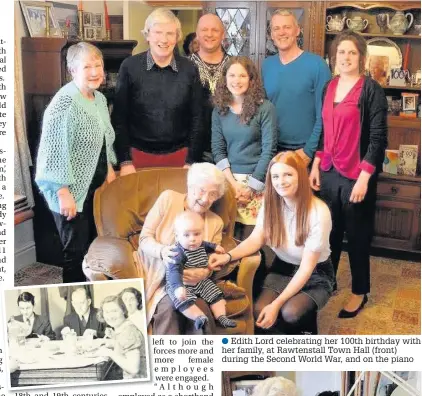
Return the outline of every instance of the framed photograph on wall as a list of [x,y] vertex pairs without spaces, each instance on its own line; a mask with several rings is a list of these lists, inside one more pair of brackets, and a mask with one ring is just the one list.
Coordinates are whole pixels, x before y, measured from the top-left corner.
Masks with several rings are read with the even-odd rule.
[[54,13],[53,8],[51,3],[47,2],[21,1],[20,4],[23,15],[29,32],[31,37],[46,37],[46,21],[47,7],[49,10],[49,25],[51,29],[56,29],[60,27],[54,17]]
[[66,24],[67,20],[69,25],[68,39],[76,39],[78,36],[79,23],[78,16],[78,12],[77,5],[60,3],[58,2],[51,2],[54,8],[54,15],[60,28],[63,30],[66,28]]

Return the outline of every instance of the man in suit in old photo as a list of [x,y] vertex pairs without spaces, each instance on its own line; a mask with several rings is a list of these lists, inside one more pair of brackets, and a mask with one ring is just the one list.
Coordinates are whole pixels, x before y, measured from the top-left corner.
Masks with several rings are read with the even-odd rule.
[[97,314],[98,310],[91,306],[92,301],[85,288],[81,287],[73,290],[71,297],[71,302],[74,312],[64,317],[64,321],[63,322],[64,326],[74,330],[78,336],[83,336],[87,330],[92,330],[95,337],[100,338],[104,337],[105,325],[97,320]]

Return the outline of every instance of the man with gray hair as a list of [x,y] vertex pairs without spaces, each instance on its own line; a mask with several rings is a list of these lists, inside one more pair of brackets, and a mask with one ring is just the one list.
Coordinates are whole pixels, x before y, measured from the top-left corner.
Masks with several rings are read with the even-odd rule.
[[202,108],[202,90],[198,72],[193,64],[188,59],[174,54],[175,45],[182,37],[180,21],[169,9],[157,8],[147,17],[143,33],[149,44],[149,50],[126,59],[121,63],[115,94],[112,120],[116,134],[116,151],[122,176],[134,172],[136,168],[156,166],[181,166],[202,160],[203,145]]
[[276,10],[272,16],[270,25],[271,31],[271,37],[278,50],[278,54],[269,57],[264,61],[262,69],[262,78],[268,99],[276,106],[279,132],[278,145],[278,151],[295,150],[307,164],[312,160],[317,148],[322,128],[322,92],[326,83],[331,77],[331,73],[325,61],[318,55],[301,50],[296,42],[300,32],[300,27],[294,14],[287,10]]

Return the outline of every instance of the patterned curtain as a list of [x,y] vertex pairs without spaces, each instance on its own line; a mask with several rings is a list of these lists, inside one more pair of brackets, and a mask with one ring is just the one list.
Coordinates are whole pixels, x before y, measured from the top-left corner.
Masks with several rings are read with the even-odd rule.
[[14,65],[14,72],[15,76],[14,83],[14,127],[15,131],[14,138],[14,182],[15,180],[14,194],[26,195],[29,206],[34,206],[34,202],[32,190],[30,173],[29,168],[32,164],[26,133],[25,118],[24,108],[21,97],[22,87],[22,73],[21,60],[17,44],[18,36],[16,33],[16,25],[15,23],[14,56],[15,60]]

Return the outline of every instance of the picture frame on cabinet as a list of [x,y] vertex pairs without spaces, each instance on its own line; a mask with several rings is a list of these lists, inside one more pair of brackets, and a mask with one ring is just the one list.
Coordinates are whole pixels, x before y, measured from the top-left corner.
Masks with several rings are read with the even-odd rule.
[[372,78],[376,81],[382,86],[387,86],[387,79],[389,72],[389,57],[380,55],[370,55],[368,65],[369,72]]
[[55,20],[53,8],[52,4],[48,2],[28,1],[20,1],[21,10],[24,17],[27,28],[31,37],[46,37],[46,30],[47,26],[46,22],[47,8],[49,9],[49,28],[54,29],[60,28],[56,20]]
[[93,14],[90,12],[83,12],[83,26],[86,27],[91,27],[92,25],[93,18]]
[[59,26],[62,31],[66,29],[66,22],[69,21],[68,36],[69,39],[76,39],[78,36],[79,22],[77,5],[72,4],[68,4],[56,2],[51,2],[54,8],[54,14],[56,19]]
[[85,40],[91,41],[96,39],[96,31],[94,27],[85,27],[84,30],[84,34]]
[[92,19],[92,26],[99,27],[103,27],[104,25],[104,14],[100,13],[94,13]]
[[98,40],[102,40],[103,38],[103,28],[101,27],[94,27],[95,31],[95,39]]

